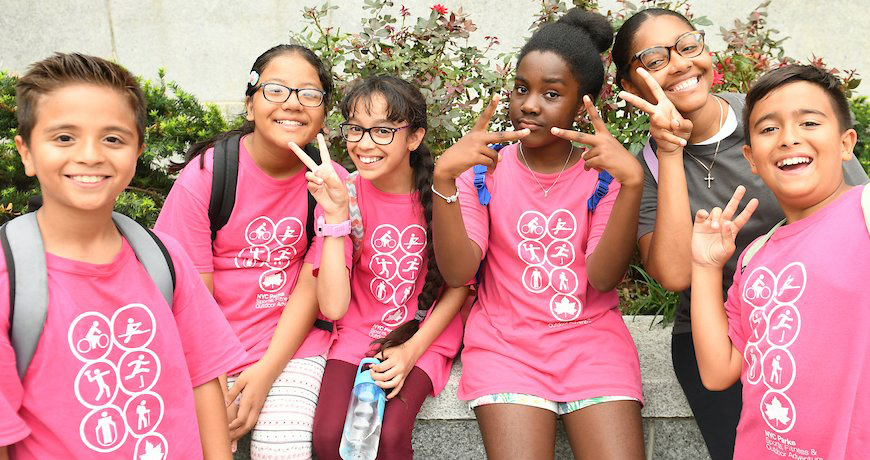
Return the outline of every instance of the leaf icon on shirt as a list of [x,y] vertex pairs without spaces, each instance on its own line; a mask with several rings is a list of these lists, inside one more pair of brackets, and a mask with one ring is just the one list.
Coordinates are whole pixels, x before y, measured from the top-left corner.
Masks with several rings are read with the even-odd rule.
[[770,420],[774,420],[784,425],[787,425],[791,419],[788,415],[789,408],[782,405],[782,404],[775,395],[770,403],[765,403],[765,414]]
[[139,460],[164,460],[164,455],[162,445],[159,443],[155,445],[146,440],[145,445],[145,453],[139,456]]

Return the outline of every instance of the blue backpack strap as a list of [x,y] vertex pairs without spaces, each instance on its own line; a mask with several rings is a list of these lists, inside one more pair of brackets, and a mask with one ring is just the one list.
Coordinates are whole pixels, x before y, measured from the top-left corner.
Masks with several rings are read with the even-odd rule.
[[[473,167],[474,177],[474,185],[478,192],[478,198],[480,205],[487,206],[491,200],[492,196],[486,184],[486,175],[488,168],[483,165],[476,165]],[[489,146],[494,151],[498,152],[507,145],[505,144],[494,144]]]
[[590,213],[595,211],[599,202],[608,192],[610,183],[612,182],[613,178],[606,170],[602,170],[598,176],[598,181],[595,190],[588,200],[588,208]]

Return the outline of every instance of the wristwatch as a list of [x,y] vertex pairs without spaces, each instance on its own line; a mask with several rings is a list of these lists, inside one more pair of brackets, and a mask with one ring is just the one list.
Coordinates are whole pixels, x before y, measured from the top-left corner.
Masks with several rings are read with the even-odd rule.
[[337,224],[326,224],[324,216],[318,216],[315,232],[316,236],[323,237],[342,237],[351,233],[351,223],[349,219]]

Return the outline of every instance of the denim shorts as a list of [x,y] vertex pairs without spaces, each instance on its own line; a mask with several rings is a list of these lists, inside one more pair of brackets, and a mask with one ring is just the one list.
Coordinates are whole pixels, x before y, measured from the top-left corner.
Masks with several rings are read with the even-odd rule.
[[473,409],[479,406],[490,404],[516,404],[540,408],[551,411],[558,415],[563,415],[594,405],[607,402],[618,401],[639,401],[635,398],[626,396],[603,396],[567,402],[558,402],[532,395],[517,393],[498,393],[483,396],[475,399],[468,402],[469,409]]

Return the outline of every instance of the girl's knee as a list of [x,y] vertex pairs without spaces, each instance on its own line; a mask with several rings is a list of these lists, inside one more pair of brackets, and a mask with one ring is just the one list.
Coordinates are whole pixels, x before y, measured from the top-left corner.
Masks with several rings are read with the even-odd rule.
[[390,427],[384,426],[382,430],[378,450],[378,458],[391,459],[413,459],[412,439],[411,430],[403,429],[387,429]]

